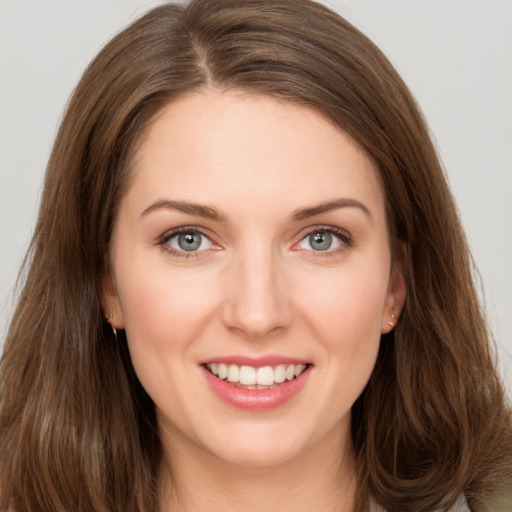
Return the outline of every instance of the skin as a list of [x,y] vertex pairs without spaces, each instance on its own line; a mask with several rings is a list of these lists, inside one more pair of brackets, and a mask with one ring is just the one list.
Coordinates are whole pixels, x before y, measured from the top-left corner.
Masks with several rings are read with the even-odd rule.
[[[162,468],[160,496],[163,510],[283,510],[353,510],[355,468],[349,433],[351,407],[366,385],[375,363],[381,334],[389,331],[402,309],[405,292],[403,275],[391,259],[383,195],[374,164],[344,132],[310,109],[266,97],[209,89],[189,94],[164,107],[146,132],[136,158],[133,180],[121,204],[113,235],[111,278],[104,284],[103,303],[114,327],[125,330],[135,371],[155,405],[166,462]],[[305,359],[312,364],[306,385],[286,403],[269,411],[240,410],[223,401],[207,386],[200,363],[210,358],[235,354],[256,357],[272,355]],[[200,230],[205,236],[199,251],[184,253],[171,230],[184,226]],[[218,218],[210,218],[162,205],[162,201],[191,202],[214,209]],[[333,228],[331,249],[318,252],[311,244],[309,233]],[[341,199],[353,202],[314,214],[309,208]]]

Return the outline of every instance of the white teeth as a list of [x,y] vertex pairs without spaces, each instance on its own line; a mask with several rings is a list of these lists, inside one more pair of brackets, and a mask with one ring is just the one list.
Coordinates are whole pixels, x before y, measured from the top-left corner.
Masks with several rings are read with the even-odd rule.
[[240,384],[247,385],[255,385],[257,382],[256,376],[256,372],[255,368],[247,366],[243,366],[240,368],[239,379]]
[[275,383],[274,374],[274,369],[270,366],[266,366],[258,369],[256,373],[257,385],[265,385],[269,386]]
[[274,379],[276,383],[281,383],[285,381],[286,379],[286,368],[284,364],[281,364],[276,367],[274,371],[275,375]]
[[236,365],[232,364],[228,366],[227,377],[228,381],[233,382],[239,382],[240,369],[238,365]]
[[289,364],[291,365],[280,364],[274,367],[268,366],[257,368],[249,366],[240,366],[233,364],[213,363],[206,365],[210,372],[222,380],[227,380],[232,383],[238,383],[245,386],[252,386],[256,385],[263,386],[271,386],[275,384],[283,383],[287,380],[291,380],[297,377],[306,369],[306,365],[302,364],[297,365]]
[[305,369],[307,365],[296,365],[294,373],[297,378]]
[[218,366],[218,375],[219,379],[223,380],[226,379],[227,375],[227,366],[226,364],[220,363]]

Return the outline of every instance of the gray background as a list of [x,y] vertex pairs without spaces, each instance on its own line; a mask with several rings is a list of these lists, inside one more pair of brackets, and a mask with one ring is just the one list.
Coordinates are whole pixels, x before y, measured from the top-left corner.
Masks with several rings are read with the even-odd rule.
[[[335,8],[374,40],[397,67],[417,98],[429,122],[460,210],[483,282],[482,292],[498,345],[501,368],[508,386],[512,390],[512,141],[512,2],[508,0],[330,0],[325,3]],[[0,0],[0,351],[12,309],[15,279],[35,221],[42,178],[49,153],[65,103],[85,66],[110,37],[147,8],[163,2],[136,0]]]

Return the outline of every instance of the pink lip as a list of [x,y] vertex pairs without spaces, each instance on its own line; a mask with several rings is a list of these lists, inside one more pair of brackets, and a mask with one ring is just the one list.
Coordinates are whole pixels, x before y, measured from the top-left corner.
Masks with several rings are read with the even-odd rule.
[[270,355],[256,358],[240,355],[232,355],[230,356],[212,358],[201,362],[202,365],[216,363],[235,364],[241,366],[245,365],[256,368],[260,368],[266,366],[275,366],[281,364],[289,365],[293,364],[297,365],[301,364],[308,365],[311,361],[295,358],[286,357],[277,355]]
[[[280,384],[273,388],[260,390],[247,389],[237,387],[226,381],[221,380],[208,371],[204,366],[200,366],[211,390],[220,398],[227,403],[238,408],[253,411],[264,411],[276,408],[290,400],[299,393],[306,383],[310,373],[311,366],[307,367],[305,371],[298,377],[294,379]],[[275,364],[270,362],[269,364],[265,358],[265,364],[260,364],[260,361],[252,360],[251,366],[258,367]],[[303,363],[287,363],[290,364],[305,364]],[[283,359],[279,359],[281,363],[284,364]],[[221,362],[228,362],[225,358]],[[231,363],[234,364],[244,364],[242,363]]]

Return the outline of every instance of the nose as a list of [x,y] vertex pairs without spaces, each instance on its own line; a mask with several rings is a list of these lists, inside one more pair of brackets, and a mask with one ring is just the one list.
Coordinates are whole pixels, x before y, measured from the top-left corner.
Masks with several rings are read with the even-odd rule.
[[289,298],[289,290],[285,270],[278,257],[260,249],[257,253],[253,251],[249,254],[242,255],[231,264],[229,272],[229,281],[226,285],[227,297],[223,310],[223,320],[228,329],[243,335],[249,339],[261,339],[284,330],[289,326],[292,318],[292,310]]

